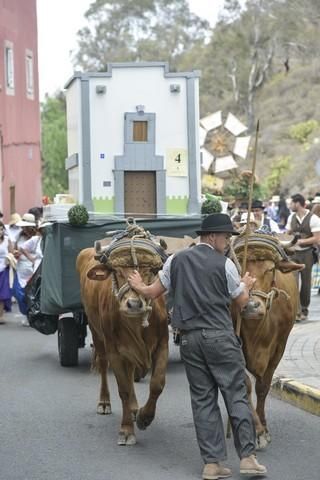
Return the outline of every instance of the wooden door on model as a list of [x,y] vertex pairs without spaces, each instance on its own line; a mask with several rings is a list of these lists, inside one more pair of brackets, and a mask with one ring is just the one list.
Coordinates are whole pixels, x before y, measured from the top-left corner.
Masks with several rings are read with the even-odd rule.
[[156,213],[156,173],[148,171],[128,171],[124,173],[124,202],[125,214],[126,216],[147,217],[153,217]]

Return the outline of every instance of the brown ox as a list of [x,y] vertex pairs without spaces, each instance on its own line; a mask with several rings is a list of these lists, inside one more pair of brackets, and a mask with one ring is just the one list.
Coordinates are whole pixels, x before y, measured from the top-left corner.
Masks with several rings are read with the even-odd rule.
[[[123,412],[118,440],[118,445],[132,445],[136,443],[134,428],[134,418],[139,429],[145,429],[154,420],[157,400],[165,385],[165,374],[168,356],[168,335],[167,316],[164,298],[161,297],[150,304],[129,287],[127,279],[134,267],[130,250],[123,251],[118,258],[109,258],[106,266],[95,259],[95,249],[90,248],[80,251],[77,260],[77,269],[80,275],[81,295],[94,343],[97,366],[101,376],[100,395],[96,413],[105,414],[111,413],[111,408],[107,377],[107,367],[109,363],[115,375],[122,404]],[[137,248],[135,252],[135,259],[138,263],[141,276],[146,284],[151,284],[162,265],[161,258],[155,253],[141,251]],[[134,371],[143,377],[151,367],[151,375],[149,397],[145,405],[139,409],[134,388]]]
[[[303,269],[303,265],[299,265],[281,259],[278,253],[268,247],[260,249],[255,245],[251,245],[249,240],[248,251],[248,260],[246,270],[257,279],[252,291],[250,300],[241,315],[241,331],[240,335],[243,343],[243,350],[247,369],[256,379],[255,388],[257,400],[256,409],[252,406],[251,393],[251,381],[247,376],[247,384],[257,431],[257,448],[264,448],[271,439],[267,426],[265,414],[265,401],[271,385],[273,374],[281,359],[284,352],[288,336],[293,326],[296,317],[298,293],[296,280],[292,272]],[[235,246],[235,252],[238,259],[243,260],[243,243],[239,249]],[[235,323],[237,314],[233,310],[233,318]]]

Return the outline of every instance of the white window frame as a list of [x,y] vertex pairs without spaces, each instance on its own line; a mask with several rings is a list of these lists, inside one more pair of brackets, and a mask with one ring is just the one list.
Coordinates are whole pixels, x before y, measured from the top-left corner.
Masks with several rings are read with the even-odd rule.
[[13,43],[8,41],[5,41],[4,48],[5,70],[5,75],[6,93],[9,95],[14,95],[15,88],[14,65],[14,54]]
[[33,53],[32,51],[27,49],[26,52],[25,62],[26,64],[26,94],[28,99],[34,99],[34,62]]

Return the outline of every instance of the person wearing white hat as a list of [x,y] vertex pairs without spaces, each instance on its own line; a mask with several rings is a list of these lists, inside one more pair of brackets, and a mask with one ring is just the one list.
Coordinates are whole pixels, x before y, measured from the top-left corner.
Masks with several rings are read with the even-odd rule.
[[44,233],[44,229],[53,224],[50,222],[43,222],[39,224],[37,234],[33,236],[23,243],[20,247],[20,252],[26,256],[33,264],[33,273],[36,271],[42,260],[43,254],[41,242],[43,233]]
[[21,216],[17,213],[16,212],[11,214],[9,223],[6,226],[6,233],[11,242],[15,243],[21,231],[21,227],[20,227],[16,224],[21,221]]
[[33,263],[20,251],[20,247],[37,232],[35,218],[33,214],[25,213],[22,217],[21,221],[17,222],[17,226],[21,227],[21,231],[14,245],[13,253],[17,261],[17,266],[12,291],[13,295],[16,299],[19,307],[20,313],[25,316],[22,320],[22,326],[30,326],[26,316],[27,314],[27,305],[25,299],[25,287],[28,281],[31,277],[33,273]]

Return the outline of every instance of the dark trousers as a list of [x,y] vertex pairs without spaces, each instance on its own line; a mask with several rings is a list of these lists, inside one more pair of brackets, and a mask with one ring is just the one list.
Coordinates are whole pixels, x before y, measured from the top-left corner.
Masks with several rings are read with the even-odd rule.
[[296,251],[295,254],[291,257],[294,262],[305,264],[305,267],[302,271],[295,273],[298,284],[299,289],[299,276],[300,278],[300,301],[301,311],[304,315],[308,315],[308,308],[310,304],[311,296],[311,277],[313,262],[313,258],[312,249],[304,251]]
[[248,403],[245,379],[245,368],[243,354],[239,343],[233,332],[219,332],[212,330],[192,330],[181,336],[180,350],[189,383],[194,421],[199,447],[204,463],[215,463],[225,460],[227,456],[224,428],[218,401],[218,389],[221,392],[229,415],[233,432],[235,447],[240,458],[251,455],[255,450],[255,428],[251,411]]

